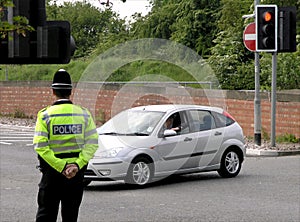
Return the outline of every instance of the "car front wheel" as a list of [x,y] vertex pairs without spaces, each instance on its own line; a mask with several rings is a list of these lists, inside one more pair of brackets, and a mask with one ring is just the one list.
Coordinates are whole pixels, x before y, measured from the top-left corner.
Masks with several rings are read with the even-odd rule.
[[139,185],[140,186],[145,185],[151,181],[153,172],[152,171],[152,165],[150,161],[146,158],[142,157],[138,157],[140,158],[135,159],[130,165],[125,182],[129,184]]
[[238,175],[240,171],[242,163],[241,157],[239,155],[235,150],[227,150],[223,155],[221,161],[221,166],[218,172],[220,176],[228,178],[234,177]]

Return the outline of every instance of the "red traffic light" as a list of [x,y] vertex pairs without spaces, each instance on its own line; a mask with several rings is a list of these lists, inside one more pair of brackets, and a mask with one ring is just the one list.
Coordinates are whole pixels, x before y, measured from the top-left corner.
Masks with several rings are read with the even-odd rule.
[[256,5],[255,12],[256,34],[256,51],[261,52],[276,52],[277,50],[277,13],[278,12],[277,5]]
[[263,16],[264,21],[267,22],[271,21],[273,16],[272,12],[266,11]]

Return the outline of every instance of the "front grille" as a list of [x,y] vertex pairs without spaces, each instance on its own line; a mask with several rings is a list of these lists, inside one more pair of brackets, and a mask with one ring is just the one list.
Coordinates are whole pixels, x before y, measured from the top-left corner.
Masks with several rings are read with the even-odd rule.
[[98,176],[91,170],[86,170],[84,174],[84,175],[89,176]]

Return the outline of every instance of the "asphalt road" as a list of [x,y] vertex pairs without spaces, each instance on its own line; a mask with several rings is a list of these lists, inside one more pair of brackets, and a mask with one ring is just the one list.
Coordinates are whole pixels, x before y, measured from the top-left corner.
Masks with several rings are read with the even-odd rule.
[[[175,176],[156,183],[144,189],[133,189],[120,182],[93,182],[85,191],[79,217],[79,222],[120,221],[187,221],[256,221],[273,222],[300,221],[300,156],[291,156],[287,157],[277,157],[266,158],[248,157],[245,161],[239,176],[232,179],[222,179],[214,172],[181,176]],[[36,200],[39,179],[41,175],[35,167],[37,163],[36,155],[28,139],[11,142],[5,141],[3,129],[0,133],[0,180],[0,202],[1,206],[0,217],[0,222],[29,222],[34,220],[37,207]]]

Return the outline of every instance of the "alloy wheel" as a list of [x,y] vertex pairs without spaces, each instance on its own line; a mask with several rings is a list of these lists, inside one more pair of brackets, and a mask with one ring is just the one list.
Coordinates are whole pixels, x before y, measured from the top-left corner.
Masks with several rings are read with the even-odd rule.
[[240,161],[238,155],[234,152],[230,151],[232,152],[228,152],[225,158],[225,166],[228,172],[232,174],[236,173],[239,169]]
[[134,183],[139,185],[143,185],[149,182],[151,174],[151,171],[147,163],[143,162],[138,162],[134,164],[132,171],[132,178]]

